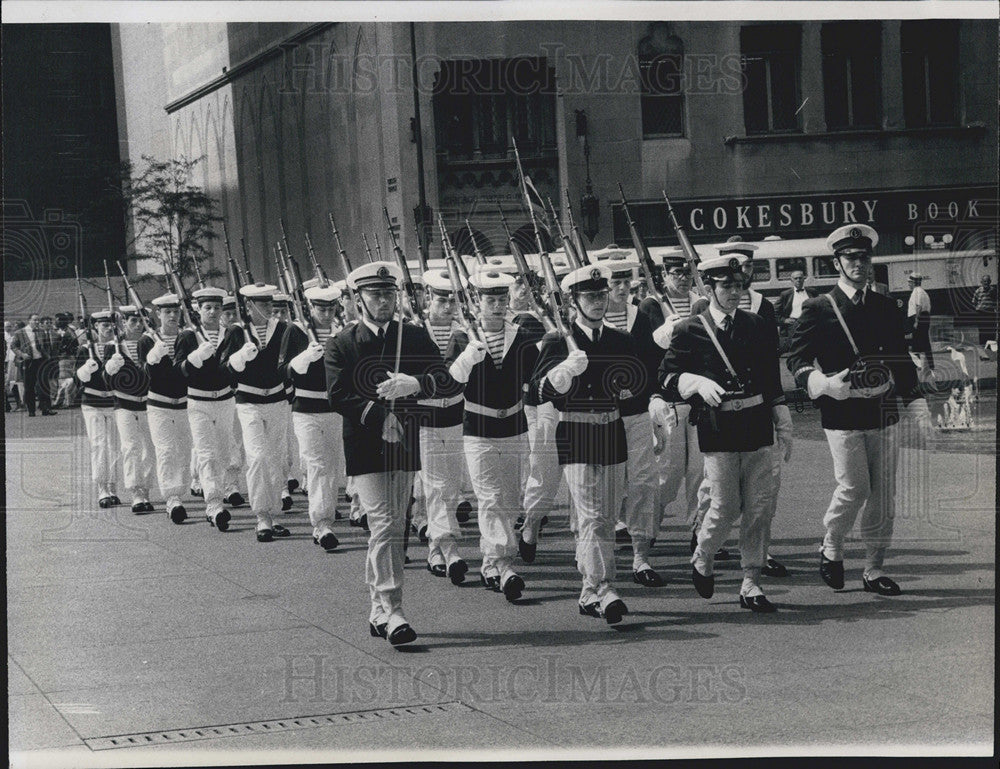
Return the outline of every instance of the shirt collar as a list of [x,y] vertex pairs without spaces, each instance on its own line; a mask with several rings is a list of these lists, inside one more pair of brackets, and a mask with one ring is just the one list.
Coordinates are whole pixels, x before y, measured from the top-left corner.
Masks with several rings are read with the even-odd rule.
[[859,289],[855,288],[842,279],[840,279],[837,285],[846,296],[850,300],[853,302],[855,295]]
[[[584,325],[580,321],[579,316],[575,320],[575,325],[583,331],[586,338],[592,341],[594,336],[595,329]],[[599,329],[603,328],[603,322],[600,326],[596,327]]]
[[378,337],[380,329],[384,334],[387,333],[388,322],[382,325],[376,324],[363,316],[362,320],[365,325],[369,328],[374,336]]
[[[717,327],[721,328],[723,324],[723,319],[728,316],[726,314],[719,310],[711,303],[709,306],[709,311],[713,321]],[[733,314],[727,314],[731,319],[735,313],[735,310]]]

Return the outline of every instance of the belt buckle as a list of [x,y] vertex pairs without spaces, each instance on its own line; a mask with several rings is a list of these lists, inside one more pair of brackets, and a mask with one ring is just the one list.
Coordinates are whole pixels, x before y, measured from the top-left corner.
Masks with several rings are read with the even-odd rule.
[[733,411],[738,411],[742,410],[743,406],[743,400],[738,398],[730,401],[731,405]]
[[508,409],[506,408],[499,408],[501,409],[497,409],[497,416],[498,418],[502,418],[506,417]]

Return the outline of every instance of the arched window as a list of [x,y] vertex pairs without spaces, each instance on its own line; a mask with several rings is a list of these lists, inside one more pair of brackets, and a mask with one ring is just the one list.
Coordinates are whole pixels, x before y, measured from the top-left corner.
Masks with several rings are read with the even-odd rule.
[[639,41],[638,56],[640,73],[643,138],[654,138],[668,136],[684,136],[684,111],[683,92],[684,70],[684,47],[682,41],[672,33],[667,22],[653,22],[649,25],[648,34]]

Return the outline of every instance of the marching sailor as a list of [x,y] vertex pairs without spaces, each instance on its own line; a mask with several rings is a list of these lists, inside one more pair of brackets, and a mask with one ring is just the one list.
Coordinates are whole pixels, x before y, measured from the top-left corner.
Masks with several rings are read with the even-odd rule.
[[301,458],[306,470],[309,518],[313,528],[313,541],[329,553],[340,544],[333,531],[338,491],[344,479],[342,452],[340,447],[343,438],[342,417],[331,408],[327,394],[325,367],[322,360],[324,351],[336,328],[333,324],[341,291],[331,284],[324,288],[314,284],[305,289],[318,339],[314,343],[297,324],[287,324],[279,357],[279,366],[287,366],[289,378],[293,385],[292,420]]
[[270,542],[276,537],[287,537],[290,533],[286,528],[273,522],[272,514],[283,507],[282,496],[286,492],[282,447],[287,446],[287,433],[290,416],[285,387],[285,375],[277,363],[286,324],[271,314],[271,298],[277,288],[271,284],[258,283],[240,287],[239,292],[247,301],[252,330],[234,324],[227,331],[219,350],[219,361],[236,383],[236,412],[240,422],[247,462],[247,481],[250,504],[257,519],[255,530],[258,542]]
[[191,433],[187,415],[187,383],[183,375],[173,362],[176,341],[179,333],[180,298],[175,294],[168,293],[153,299],[151,303],[156,308],[159,324],[158,340],[146,333],[138,342],[137,355],[149,381],[147,397],[147,416],[150,433],[156,457],[156,470],[158,485],[166,501],[167,515],[173,523],[180,524],[188,517],[180,497],[190,485],[189,458],[191,454]]
[[545,336],[534,377],[542,401],[552,401],[559,413],[556,444],[576,517],[576,560],[583,582],[579,603],[580,614],[604,618],[608,624],[617,624],[628,611],[613,587],[615,577],[614,524],[624,486],[627,453],[625,429],[620,414],[620,404],[642,389],[643,373],[636,370],[637,351],[631,336],[604,323],[608,306],[610,269],[603,265],[588,265],[572,271],[560,283],[563,294],[570,296],[577,315],[569,330],[578,349],[570,351],[565,338],[552,334]]
[[118,436],[113,413],[114,399],[112,389],[104,374],[104,368],[110,356],[109,347],[113,337],[113,317],[110,309],[91,313],[91,320],[96,332],[96,339],[93,345],[81,343],[76,352],[75,384],[82,389],[81,410],[88,439],[90,443],[92,478],[98,489],[98,504],[102,509],[122,504],[116,494],[116,481],[119,455]]
[[525,581],[514,571],[513,560],[518,551],[515,523],[520,508],[523,468],[527,447],[527,424],[524,412],[524,393],[538,357],[538,334],[524,325],[515,325],[505,321],[513,277],[491,265],[478,265],[469,279],[470,285],[479,296],[479,320],[487,346],[468,338],[464,332],[455,332],[448,356],[451,376],[458,382],[466,384],[463,425],[464,447],[472,486],[478,501],[477,519],[480,531],[480,547],[483,555],[480,578],[485,588],[502,594],[512,603],[521,597]]
[[742,269],[746,256],[724,254],[701,261],[698,267],[710,293],[710,308],[677,324],[660,368],[664,399],[673,401],[681,398],[692,402],[711,503],[697,534],[697,545],[692,558],[692,579],[698,593],[706,599],[714,595],[714,556],[737,520],[741,519],[740,548],[744,578],[739,593],[740,607],[767,614],[775,610],[758,585],[768,546],[772,512],[772,449],[776,431],[786,462],[791,455],[791,423],[783,420],[785,398],[781,386],[774,329],[761,316],[737,309],[744,285]]
[[[289,406],[289,415],[286,421],[287,427],[287,438],[284,447],[285,455],[283,459],[284,473],[286,477],[286,488],[282,493],[282,510],[286,512],[290,510],[293,504],[291,493],[301,486],[297,476],[302,465],[295,431],[292,424],[291,412],[294,395],[294,388],[290,381],[286,381],[286,395]],[[279,320],[286,326],[292,322],[292,297],[288,294],[276,290],[272,297],[271,310],[271,316]]]
[[[224,503],[231,508],[237,508],[246,504],[246,500],[239,491],[240,480],[245,478],[245,453],[243,447],[243,439],[238,417],[234,408],[233,417],[233,439],[230,445],[230,453],[225,476],[225,492]],[[224,331],[223,338],[227,329],[239,322],[235,295],[227,294],[223,299],[223,307],[220,319],[220,324]],[[195,480],[197,475],[192,470]]]
[[897,398],[901,400],[921,442],[932,427],[927,403],[920,394],[916,370],[907,350],[905,319],[893,300],[866,288],[873,250],[879,239],[874,228],[856,223],[836,229],[826,240],[840,277],[836,286],[827,294],[807,300],[791,342],[787,365],[798,383],[818,405],[830,449],[837,486],[822,522],[826,530],[820,553],[820,575],[828,585],[837,590],[844,588],[844,541],[860,513],[859,533],[867,549],[862,583],[865,591],[890,596],[901,594],[898,584],[883,573],[884,559],[891,540],[895,510],[895,488],[899,441],[899,409]]
[[205,504],[206,519],[221,532],[228,529],[232,514],[223,506],[227,467],[230,462],[235,407],[231,375],[221,366],[218,351],[224,331],[220,323],[224,290],[216,287],[204,287],[193,292],[192,297],[196,302],[204,339],[192,329],[184,329],[179,333],[175,343],[174,362],[186,379],[188,396],[187,413]]
[[142,319],[139,314],[143,309],[133,305],[123,305],[118,308],[124,320],[124,334],[119,345],[109,344],[105,350],[105,377],[112,389],[114,400],[114,415],[120,440],[125,488],[132,496],[132,513],[149,512],[154,509],[149,499],[149,492],[154,480],[155,456],[147,416],[147,395],[149,384],[147,375],[139,360],[137,348],[143,333]]
[[328,343],[324,357],[330,405],[344,417],[343,437],[347,474],[351,477],[370,530],[365,576],[370,595],[369,631],[373,637],[384,637],[394,646],[411,643],[417,636],[402,612],[405,516],[411,498],[414,473],[420,469],[419,420],[422,411],[415,399],[449,397],[461,390],[448,374],[441,355],[425,329],[394,319],[403,271],[394,263],[377,260],[351,271],[347,283],[358,296],[360,321],[344,329]]

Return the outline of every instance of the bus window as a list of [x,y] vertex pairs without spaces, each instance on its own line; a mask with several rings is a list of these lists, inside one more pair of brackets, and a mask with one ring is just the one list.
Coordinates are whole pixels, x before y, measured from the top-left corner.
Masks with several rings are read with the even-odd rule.
[[755,283],[761,283],[771,281],[771,275],[770,260],[766,259],[753,260],[753,279]]
[[788,279],[793,272],[798,271],[806,272],[806,259],[798,256],[793,258],[780,258],[775,260],[777,269],[777,276],[778,280],[783,280]]
[[813,258],[813,277],[820,278],[838,278],[838,273],[833,261],[833,256],[819,256]]

